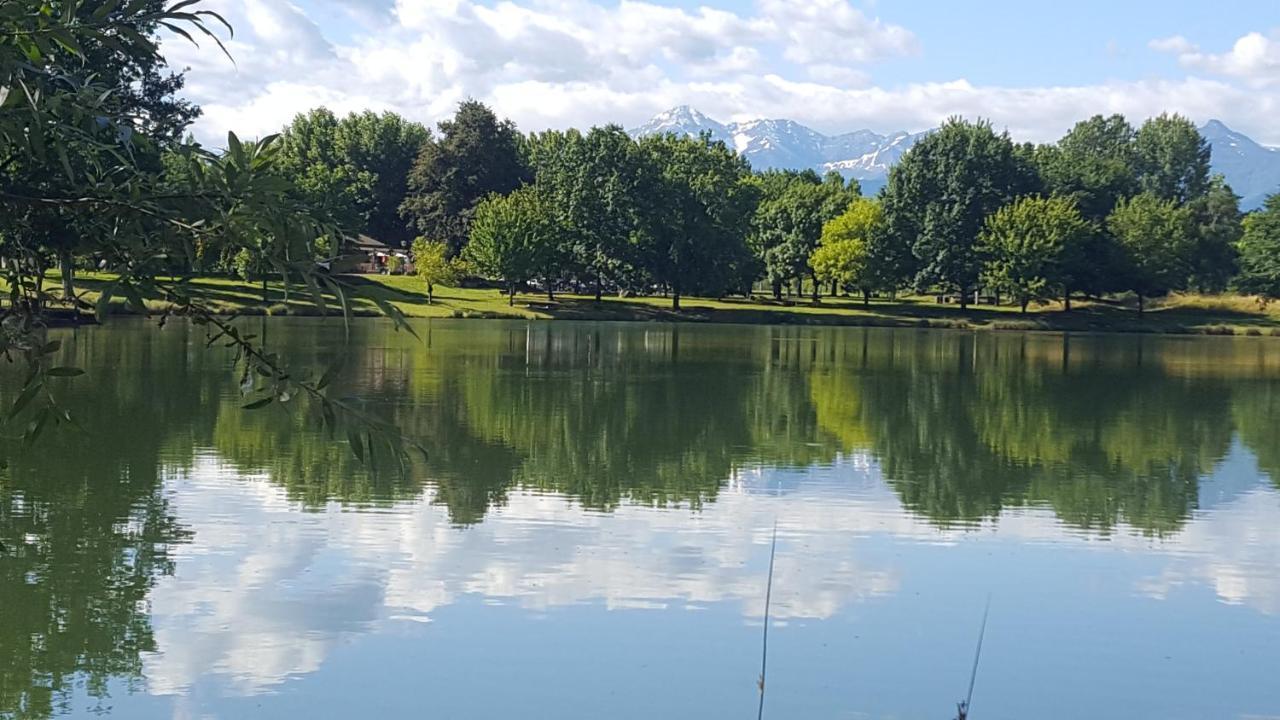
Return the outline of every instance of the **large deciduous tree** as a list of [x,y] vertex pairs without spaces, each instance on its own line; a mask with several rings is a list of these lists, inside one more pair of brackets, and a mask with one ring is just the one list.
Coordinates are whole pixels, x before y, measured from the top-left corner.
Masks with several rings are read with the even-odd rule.
[[748,163],[724,145],[705,137],[694,138],[655,134],[640,141],[640,147],[658,174],[658,179],[648,205],[650,210],[640,243],[645,266],[651,278],[670,292],[673,309],[679,309],[682,297],[687,294],[721,295],[751,282],[745,270],[752,264],[745,240],[758,199],[758,186],[751,181]]
[[474,99],[461,103],[453,119],[438,123],[439,134],[423,144],[408,176],[408,193],[401,206],[402,216],[422,234],[445,241],[455,255],[467,241],[470,222],[477,205],[490,194],[507,194],[532,178],[522,150],[524,141],[510,120],[499,120],[491,109]]
[[751,245],[764,270],[775,300],[780,298],[783,285],[794,279],[798,282],[806,276],[811,277],[813,298],[819,297],[818,279],[809,263],[809,258],[817,247],[826,222],[837,216],[861,192],[856,180],[847,185],[839,174],[831,173],[822,180],[813,172],[775,172],[763,175],[760,182],[763,196],[754,215]]
[[563,230],[558,223],[553,210],[534,186],[525,186],[506,195],[493,194],[477,205],[470,227],[470,237],[464,251],[464,258],[485,277],[502,281],[507,291],[509,304],[514,304],[514,297],[518,289],[532,279],[541,277],[545,283],[549,297],[554,298],[553,292],[558,270],[564,259],[562,246]]
[[1152,193],[1143,193],[1118,203],[1108,220],[1108,226],[1123,251],[1123,275],[1126,279],[1125,286],[1137,295],[1139,313],[1143,312],[1145,298],[1161,296],[1185,286],[1189,273],[1189,260],[1194,237],[1193,220],[1189,209],[1172,200],[1165,200]]
[[1139,191],[1150,193],[1164,200],[1188,203],[1206,193],[1210,185],[1210,147],[1191,120],[1179,115],[1162,114],[1145,122],[1136,134],[1134,142],[1134,159]]
[[1237,281],[1238,289],[1272,299],[1280,299],[1280,193],[1269,197],[1262,208],[1245,218],[1243,234],[1239,243],[1240,263],[1240,275]]
[[982,278],[990,287],[1012,295],[1025,313],[1030,302],[1047,300],[1064,294],[1068,288],[1071,261],[1089,234],[1090,228],[1071,199],[1058,197],[1036,197],[1022,198],[1002,208],[988,218],[979,242],[979,253],[985,260]]
[[1188,205],[1192,215],[1195,227],[1194,243],[1191,249],[1189,285],[1200,292],[1220,292],[1226,289],[1237,270],[1237,244],[1243,231],[1242,224],[1243,215],[1239,208],[1239,198],[1220,174],[1212,178],[1205,194],[1192,200]]
[[856,198],[841,214],[824,224],[819,246],[810,257],[809,262],[819,280],[833,283],[847,291],[859,291],[862,295],[864,304],[868,304],[872,293],[884,289],[895,289],[897,280],[887,262],[890,258],[882,252],[885,227],[883,211],[878,202],[865,198]]
[[973,123],[954,118],[915,145],[892,171],[882,200],[890,234],[896,242],[911,245],[916,263],[915,285],[921,289],[936,287],[956,293],[964,307],[978,283],[981,264],[975,245],[986,218],[1016,197],[1034,190],[1038,182],[1034,171],[1016,150],[1007,133],[997,134],[987,122]]
[[585,135],[573,129],[565,132],[552,131],[535,136],[530,143],[530,155],[538,186],[558,214],[570,248],[574,268],[592,287],[596,300],[601,300],[605,287],[621,287],[634,277],[636,261],[633,241],[648,211],[644,203],[653,191],[656,175],[635,141],[618,125],[591,128]]
[[368,111],[339,118],[325,108],[318,108],[296,116],[283,133],[282,170],[290,175],[308,202],[317,207],[325,207],[346,220],[349,226],[394,246],[404,245],[413,235],[398,213],[406,194],[408,174],[422,146],[430,137],[429,130],[390,111],[380,115]]

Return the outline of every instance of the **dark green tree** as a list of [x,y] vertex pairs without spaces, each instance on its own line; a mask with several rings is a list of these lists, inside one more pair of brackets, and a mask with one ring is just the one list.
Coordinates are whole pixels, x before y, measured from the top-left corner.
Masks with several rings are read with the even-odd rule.
[[1245,217],[1243,234],[1239,243],[1240,274],[1236,282],[1239,289],[1273,299],[1280,298],[1280,193],[1268,197],[1263,208]]
[[468,237],[470,220],[478,203],[492,193],[507,194],[532,178],[522,150],[524,142],[511,120],[500,121],[490,108],[474,99],[462,102],[453,119],[438,123],[439,134],[423,143],[408,175],[408,193],[400,208],[401,215],[423,235],[446,242],[455,254],[460,252]]
[[892,171],[882,198],[890,235],[895,243],[910,244],[917,265],[915,283],[919,289],[938,287],[957,294],[964,307],[978,284],[981,264],[975,245],[986,217],[1018,196],[1033,190],[1038,183],[1032,168],[1016,150],[1007,133],[997,134],[988,122],[973,123],[952,117],[938,130],[916,144]]
[[1220,174],[1212,178],[1205,194],[1192,200],[1188,205],[1192,215],[1195,231],[1190,260],[1191,268],[1190,287],[1202,292],[1220,292],[1226,289],[1237,270],[1237,244],[1243,231],[1242,223],[1243,215],[1239,208],[1239,198]]
[[673,309],[679,309],[681,298],[686,294],[719,295],[749,285],[751,279],[745,272],[751,265],[751,257],[745,241],[758,200],[758,186],[751,181],[749,164],[724,145],[707,137],[694,138],[669,135],[655,135],[640,140],[640,147],[658,174],[659,180],[646,204],[648,221],[640,242],[643,261],[651,278],[670,292]]
[[1210,147],[1191,120],[1179,115],[1162,114],[1145,122],[1135,135],[1134,146],[1134,160],[1139,191],[1151,193],[1162,199],[1188,203],[1208,192],[1210,185]]

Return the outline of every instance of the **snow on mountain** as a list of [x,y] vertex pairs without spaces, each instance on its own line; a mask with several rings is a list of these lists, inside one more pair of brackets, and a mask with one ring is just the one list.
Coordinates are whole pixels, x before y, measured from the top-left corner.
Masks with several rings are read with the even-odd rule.
[[1280,192],[1280,149],[1261,145],[1244,135],[1234,131],[1218,120],[1211,120],[1199,130],[1211,147],[1211,165],[1214,172],[1223,174],[1231,187],[1241,198],[1241,209],[1250,210],[1260,207],[1268,195]]
[[722,124],[688,106],[681,106],[659,114],[643,125],[630,131],[635,138],[661,133],[671,133],[695,136],[708,131],[715,140],[721,140],[747,158],[755,169],[812,169],[821,174],[834,170],[847,177],[858,178],[866,192],[873,192],[886,181],[889,168],[925,133],[914,134],[903,132],[881,135],[867,129],[829,137],[794,121],[783,119],[760,119],[737,123]]
[[[681,106],[659,114],[643,125],[630,131],[633,138],[662,133],[697,135],[707,132],[747,158],[755,169],[813,169],[821,175],[831,170],[859,180],[865,193],[873,193],[886,182],[889,171],[914,144],[927,134],[900,132],[882,135],[867,129],[833,136],[824,135],[794,121],[783,119],[763,119],[723,124],[688,106]],[[1250,210],[1259,207],[1268,195],[1280,191],[1280,149],[1264,146],[1212,119],[1200,131],[1212,147],[1212,168],[1215,173],[1222,173],[1241,199],[1241,209]]]

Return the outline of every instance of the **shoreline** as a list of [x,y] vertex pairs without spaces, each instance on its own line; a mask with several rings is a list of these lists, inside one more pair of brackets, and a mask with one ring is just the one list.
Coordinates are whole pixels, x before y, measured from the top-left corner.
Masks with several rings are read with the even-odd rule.
[[[541,295],[519,294],[515,306],[508,306],[505,295],[494,289],[438,288],[434,304],[428,304],[419,280],[410,276],[347,276],[369,294],[394,305],[409,319],[428,318],[605,321],[799,326],[873,327],[1057,333],[1061,332],[1280,337],[1280,303],[1263,306],[1251,298],[1234,295],[1209,296],[1177,295],[1153,303],[1143,316],[1121,303],[1077,301],[1068,313],[1055,304],[1023,314],[1015,307],[979,305],[965,309],[919,297],[874,301],[864,306],[860,298],[823,298],[817,303],[804,299],[781,302],[757,297],[717,299],[683,298],[681,311],[673,311],[662,297],[604,298],[598,302],[591,296],[564,294],[550,300]],[[268,302],[263,302],[261,284],[225,278],[200,278],[192,281],[219,314],[249,316],[323,316],[308,294],[294,290],[286,303],[279,283],[268,283]],[[90,301],[108,277],[88,275],[76,280]],[[383,316],[373,302],[359,299],[351,307],[353,317]],[[58,326],[76,325],[70,310],[54,311]],[[112,300],[112,315],[138,315],[119,300]],[[93,315],[80,312],[80,324],[94,324]],[[161,301],[147,300],[150,310],[164,311]],[[335,304],[327,315],[340,313]]]

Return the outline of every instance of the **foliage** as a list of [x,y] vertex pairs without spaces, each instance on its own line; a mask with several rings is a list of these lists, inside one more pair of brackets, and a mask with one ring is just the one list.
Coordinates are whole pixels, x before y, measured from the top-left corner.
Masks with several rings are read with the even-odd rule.
[[1087,220],[1098,222],[1104,221],[1120,198],[1134,194],[1137,181],[1135,164],[1134,129],[1122,115],[1096,116],[1078,123],[1055,145],[1038,149],[1036,161],[1048,191],[1054,195],[1072,199]]
[[886,272],[881,258],[876,252],[885,234],[884,214],[879,203],[871,199],[857,198],[850,203],[843,213],[825,223],[823,227],[820,245],[810,258],[810,263],[818,280],[825,282],[833,282],[847,291],[857,290],[863,294],[864,302],[868,300],[871,293],[883,289],[894,289],[897,285],[891,274]]
[[408,173],[423,144],[431,136],[427,128],[389,112],[378,115],[368,111],[339,119],[324,107],[297,115],[282,134],[281,171],[293,180],[310,206],[327,208],[348,226],[393,246],[400,246],[412,236],[399,214],[399,206],[406,194]]
[[1195,229],[1190,261],[1191,265],[1189,283],[1191,287],[1202,292],[1220,292],[1226,289],[1237,270],[1237,245],[1243,231],[1242,221],[1243,216],[1239,208],[1239,198],[1221,176],[1213,176],[1205,193],[1188,203]]
[[651,206],[658,174],[634,140],[619,126],[592,127],[586,134],[571,130],[565,132],[551,131],[533,137],[530,142],[530,154],[537,185],[557,213],[571,255],[564,274],[589,282],[598,301],[606,288],[641,290],[644,283],[638,281],[645,272],[635,243],[649,215],[659,210]]
[[434,285],[448,285],[456,282],[460,274],[459,262],[448,257],[448,248],[444,243],[420,237],[414,240],[411,251],[413,260],[414,273],[426,284],[428,303],[434,302]]
[[917,264],[915,283],[918,289],[940,287],[958,294],[963,306],[977,285],[982,264],[975,245],[986,217],[1018,196],[1034,189],[1038,181],[1023,153],[1017,153],[1007,133],[997,135],[988,122],[972,123],[952,117],[937,131],[918,142],[892,171],[883,198],[889,233],[895,243],[910,246]]
[[1144,298],[1164,295],[1171,291],[1183,288],[1189,275],[1189,260],[1193,239],[1193,224],[1190,210],[1171,200],[1164,200],[1151,193],[1143,193],[1118,203],[1108,220],[1108,227],[1117,240],[1123,252],[1125,285],[1137,295],[1141,313]]
[[709,137],[694,138],[655,134],[640,141],[640,148],[659,175],[650,207],[654,209],[639,238],[639,251],[643,264],[652,280],[670,290],[673,308],[679,309],[682,294],[720,295],[749,286],[751,262],[745,239],[758,199],[758,189],[750,180],[748,164],[722,143],[711,141]]
[[458,255],[468,238],[470,222],[478,204],[492,193],[505,194],[521,186],[531,176],[522,153],[523,140],[511,120],[500,121],[490,109],[478,101],[468,100],[461,103],[453,119],[438,123],[439,135],[426,139],[408,174],[408,193],[400,207],[401,214],[413,227],[427,236],[443,240],[450,248],[451,254]]
[[1192,121],[1180,115],[1163,114],[1145,122],[1136,134],[1134,141],[1134,160],[1139,189],[1165,200],[1187,203],[1204,195],[1209,190],[1210,176],[1210,148]]
[[1068,270],[1072,257],[1078,255],[1091,230],[1073,201],[1067,198],[1034,196],[1022,198],[999,210],[988,218],[979,243],[979,252],[986,259],[982,278],[988,286],[1013,296],[1025,313],[1029,302],[1047,300],[1061,295],[1069,284]]
[[[839,214],[860,191],[856,182],[846,186],[841,176],[833,172],[822,180],[813,172],[775,172],[766,174],[766,179],[760,183],[763,196],[753,218],[752,244],[754,253],[762,265],[775,298],[780,298],[783,285],[813,274],[809,259],[821,239],[824,224]],[[819,296],[816,280],[812,289],[815,299]]]
[[513,304],[516,290],[533,278],[541,276],[551,292],[555,269],[562,258],[560,243],[562,239],[561,229],[549,205],[534,187],[526,186],[506,195],[492,194],[476,207],[471,225],[470,239],[464,251],[464,258],[485,276],[503,282],[508,292],[509,304]]
[[1269,197],[1261,210],[1251,214],[1244,220],[1243,234],[1239,243],[1241,273],[1236,283],[1242,291],[1258,294],[1271,299],[1280,299],[1280,193]]
[[[306,287],[323,311],[325,291],[348,307],[348,287],[327,275],[316,261],[341,230],[320,212],[299,202],[296,188],[280,173],[277,137],[246,143],[230,132],[225,153],[215,154],[193,145],[175,144],[158,118],[139,118],[144,109],[135,96],[99,81],[120,82],[125,75],[98,75],[86,50],[100,44],[138,68],[163,66],[153,31],[163,28],[189,40],[197,32],[223,44],[206,22],[222,23],[221,17],[187,0],[162,8],[149,2],[66,4],[58,7],[29,0],[19,0],[0,7],[0,85],[6,96],[0,110],[0,193],[10,211],[0,218],[0,251],[10,299],[0,316],[4,337],[0,353],[25,359],[29,373],[7,417],[31,443],[49,426],[74,420],[52,391],[51,379],[76,375],[77,369],[48,363],[53,344],[45,340],[51,302],[77,313],[84,303],[66,287],[61,298],[47,291],[44,277],[51,263],[78,254],[112,273],[114,279],[101,288],[94,308],[98,321],[106,320],[114,298],[121,297],[138,313],[148,312],[143,296],[159,297],[166,303],[163,319],[177,314],[211,330],[212,339],[233,348],[249,410],[308,396],[331,432],[342,420],[357,456],[383,442],[402,460],[406,439],[350,403],[328,396],[326,377],[312,381],[213,310],[171,271],[194,267],[201,256],[212,255],[225,267],[236,257],[279,274],[286,286]],[[404,326],[395,308],[384,303],[386,312]],[[171,178],[163,171],[170,167],[181,171]]]

